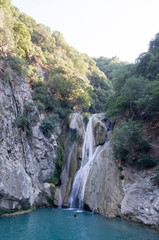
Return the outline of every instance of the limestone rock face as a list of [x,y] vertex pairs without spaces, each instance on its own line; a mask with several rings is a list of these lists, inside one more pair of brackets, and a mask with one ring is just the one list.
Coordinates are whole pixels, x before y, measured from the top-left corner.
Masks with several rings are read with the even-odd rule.
[[84,201],[87,207],[88,207],[95,212],[98,213],[105,215],[109,217],[114,217],[120,214],[119,211],[120,213],[119,205],[123,197],[123,192],[122,185],[120,179],[120,172],[118,167],[113,158],[112,149],[109,142],[104,146],[103,147],[103,151],[100,152],[100,153],[94,162],[90,171],[86,189],[85,193],[85,197]]
[[121,202],[121,212],[122,216],[126,218],[134,221],[141,222],[145,224],[159,228],[159,189],[158,187],[154,185],[153,179],[155,176],[150,170],[144,171],[135,171],[135,170],[128,167],[124,169],[124,176],[125,176],[122,184],[123,186],[124,193],[124,197]]
[[107,129],[103,122],[99,119],[103,116],[101,115],[99,115],[99,118],[95,118],[93,122],[93,128],[95,143],[96,146],[104,144],[106,139]]
[[[77,204],[78,202],[78,195],[80,198],[80,192],[83,186],[86,186],[84,190],[84,197],[83,201],[84,207],[97,213],[102,214],[108,217],[116,217],[116,216],[131,220],[136,222],[140,222],[154,227],[159,229],[159,187],[155,186],[154,181],[155,174],[153,174],[151,170],[144,170],[140,171],[135,168],[127,166],[121,167],[121,163],[115,160],[110,142],[111,138],[111,125],[104,115],[100,114],[95,114],[92,121],[92,128],[93,134],[87,137],[88,142],[93,137],[92,145],[94,154],[89,160],[82,161],[82,155],[84,143],[83,143],[86,132],[85,129],[83,132],[82,117],[78,114],[70,117],[70,129],[74,129],[76,133],[76,139],[70,145],[66,145],[68,150],[66,158],[68,174],[62,176],[63,182],[67,185],[62,185],[56,194],[56,201],[57,206],[62,192],[62,201],[64,206],[69,206],[69,199],[71,192],[71,185],[73,188],[73,179],[81,172],[82,176],[79,180],[83,181],[83,178],[87,176],[86,185],[82,182],[78,187]],[[77,141],[78,136],[81,131],[81,137],[82,143]],[[64,192],[62,186],[64,186],[65,191]],[[90,154],[88,150],[86,154]],[[86,170],[89,170],[88,175]],[[80,157],[81,161],[78,161]]]
[[124,171],[121,172],[124,177],[124,181],[120,179],[121,171],[120,173],[119,167],[114,158],[111,146],[110,147],[109,142],[102,152],[96,159],[91,169],[87,183],[84,202],[86,207],[96,212],[97,213],[102,214],[108,217],[113,217],[118,216],[135,222],[139,222],[159,229],[159,188],[154,185],[153,179],[155,176],[150,170],[140,171],[136,169],[129,167],[124,167]]
[[153,179],[155,176],[150,170],[144,171],[140,171],[133,169],[129,167],[125,167],[122,173],[124,176],[124,180],[120,179],[120,174],[119,168],[115,162],[113,158],[112,150],[108,142],[108,145],[98,157],[94,163],[91,169],[87,183],[87,186],[85,194],[85,206],[90,209],[96,212],[104,215],[108,217],[112,217],[119,216],[136,222],[140,222],[153,227],[159,228],[159,188],[153,184]]
[[136,222],[140,222],[153,227],[159,228],[159,188],[154,185],[153,179],[155,176],[150,170],[140,171],[136,169],[129,167],[125,167],[122,173],[124,176],[124,180],[121,180],[120,177],[121,173],[117,164],[113,156],[112,147],[108,144],[104,148],[100,155],[99,154],[90,171],[86,189],[84,202],[86,207],[96,212],[104,215],[108,217],[112,217],[119,216]]
[[34,107],[31,112],[32,116],[36,116],[39,121],[31,126],[32,132],[32,137],[28,138],[25,130],[18,128],[15,122],[16,117],[20,114],[22,115],[24,111],[24,105],[33,101],[29,91],[28,86],[24,79],[16,76],[14,72],[9,72],[7,80],[5,75],[0,75],[0,209],[18,209],[31,206],[35,204],[39,206],[46,204],[46,196],[50,196],[49,185],[45,183],[50,177],[51,173],[53,173],[55,167],[56,153],[56,140],[53,135],[50,140],[46,139],[40,131],[39,126],[42,116],[40,116],[36,108]]

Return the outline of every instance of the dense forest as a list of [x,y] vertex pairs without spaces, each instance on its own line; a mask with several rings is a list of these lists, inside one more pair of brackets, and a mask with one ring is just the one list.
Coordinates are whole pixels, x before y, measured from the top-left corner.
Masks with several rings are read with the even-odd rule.
[[[104,111],[105,98],[109,96],[111,92],[111,84],[103,72],[99,70],[94,61],[85,54],[81,54],[66,43],[61,33],[56,31],[52,33],[51,29],[41,24],[37,24],[32,18],[23,13],[20,13],[18,9],[11,5],[11,1],[5,1],[1,0],[1,9],[0,9],[2,18],[1,27],[0,49],[3,59],[5,55],[5,62],[14,70],[24,75],[33,93],[33,99],[40,109],[42,111],[52,111],[57,114],[64,115],[71,110],[91,111],[94,112]],[[51,109],[56,105],[58,109]]]
[[93,59],[85,54],[81,54],[75,49],[69,46],[60,32],[56,31],[52,33],[51,29],[41,24],[37,24],[35,20],[25,14],[20,12],[17,8],[11,5],[11,0],[0,0],[0,64],[3,65],[3,78],[7,81],[11,71],[26,79],[28,83],[34,101],[26,104],[24,113],[19,113],[15,122],[20,127],[28,126],[31,120],[27,114],[33,106],[37,107],[39,111],[45,115],[45,119],[41,123],[40,128],[44,135],[48,137],[50,136],[60,119],[64,119],[69,114],[74,111],[94,113],[97,112],[106,112],[109,118],[116,122],[112,142],[116,158],[121,160],[123,163],[127,162],[138,167],[154,167],[159,161],[150,155],[150,140],[146,133],[145,128],[148,125],[152,127],[158,132],[159,109],[159,34],[150,42],[148,52],[140,54],[135,64],[120,61],[117,57],[111,59],[103,57]]
[[105,107],[108,117],[110,117],[116,122],[112,142],[116,158],[135,166],[139,168],[147,168],[155,166],[158,162],[158,158],[153,158],[151,154],[149,154],[152,140],[150,134],[146,134],[148,129],[155,133],[156,139],[159,133],[159,124],[158,126],[159,118],[159,34],[156,34],[155,38],[150,41],[148,52],[140,54],[135,64],[130,64],[118,61],[118,58],[114,58],[110,59],[102,57],[95,59],[97,66],[110,78],[113,88],[113,92],[106,101]]

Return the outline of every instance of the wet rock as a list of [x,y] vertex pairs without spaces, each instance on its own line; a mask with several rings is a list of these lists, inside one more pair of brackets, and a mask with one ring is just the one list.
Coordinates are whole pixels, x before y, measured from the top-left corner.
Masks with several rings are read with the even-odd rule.
[[[155,176],[151,170],[144,170],[140,171],[135,168],[127,166],[121,167],[120,162],[115,160],[112,148],[110,143],[111,135],[110,129],[111,125],[104,114],[95,114],[93,118],[92,125],[93,132],[92,139],[88,136],[87,140],[93,144],[93,152],[97,153],[90,162],[88,167],[88,157],[89,151],[86,151],[86,158],[83,162],[83,166],[87,165],[88,174],[84,174],[81,169],[82,176],[80,181],[83,181],[83,177],[87,176],[84,194],[83,205],[88,209],[100,214],[102,214],[108,217],[122,217],[129,220],[146,224],[159,229],[159,187],[154,184],[153,180]],[[73,179],[77,174],[77,168],[69,167],[70,171],[68,177],[65,187],[66,191],[63,198],[65,206],[68,206],[69,199],[71,192],[71,187],[73,184]],[[82,153],[83,149],[83,144],[79,145],[77,141],[76,141],[73,154],[74,158],[72,158],[70,166],[73,164],[77,163],[77,149],[80,148]],[[82,187],[79,187],[79,191],[77,195],[77,200],[73,201],[78,203],[78,199],[81,195]],[[73,124],[78,133],[78,122],[76,121]],[[77,115],[75,120],[79,119],[79,114],[77,118]]]

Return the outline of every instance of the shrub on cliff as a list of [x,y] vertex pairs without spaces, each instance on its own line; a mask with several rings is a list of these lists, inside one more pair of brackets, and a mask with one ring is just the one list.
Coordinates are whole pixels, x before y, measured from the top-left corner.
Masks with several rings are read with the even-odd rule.
[[59,136],[57,140],[57,157],[54,173],[53,173],[48,181],[50,183],[52,183],[56,185],[56,186],[61,184],[60,179],[61,174],[63,165],[64,151],[64,149],[62,141],[63,136]]
[[30,120],[27,116],[23,115],[18,115],[15,120],[15,124],[19,127],[17,128],[22,128],[24,130],[27,128],[30,122]]
[[56,114],[52,115],[51,115],[45,118],[42,122],[39,127],[41,131],[42,131],[45,136],[49,138],[50,137],[52,132],[53,132],[59,121],[59,116]]
[[123,162],[133,165],[137,166],[139,168],[149,168],[154,167],[157,163],[157,161],[150,156],[149,153],[150,147],[149,143],[149,139],[147,138],[145,133],[140,123],[136,121],[130,119],[127,121],[121,121],[115,128],[113,132],[113,138],[111,142],[114,150],[114,153],[115,157]]

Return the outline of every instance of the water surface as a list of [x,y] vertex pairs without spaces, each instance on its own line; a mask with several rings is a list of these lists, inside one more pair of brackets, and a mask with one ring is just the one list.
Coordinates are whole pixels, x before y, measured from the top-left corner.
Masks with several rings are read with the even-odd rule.
[[[132,223],[118,219],[108,219],[103,216],[97,215],[84,211],[78,211],[75,209],[70,210],[68,209],[54,209],[54,211],[50,208],[46,209],[39,209],[33,212],[22,215],[11,217],[6,217],[0,218],[0,240],[159,240],[159,233],[144,226],[138,224]],[[78,219],[74,219],[74,214],[78,215]]]

